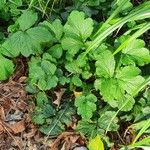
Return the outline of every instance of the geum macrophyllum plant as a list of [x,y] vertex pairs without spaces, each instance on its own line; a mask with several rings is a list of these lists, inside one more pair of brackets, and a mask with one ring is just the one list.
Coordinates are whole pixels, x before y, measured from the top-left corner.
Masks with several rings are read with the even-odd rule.
[[[77,131],[90,138],[94,138],[97,134],[106,135],[108,131],[117,131],[119,127],[119,122],[121,117],[116,116],[122,112],[130,113],[138,104],[137,97],[141,91],[144,91],[149,82],[150,75],[145,76],[143,75],[142,68],[150,63],[150,53],[145,42],[142,38],[143,33],[147,32],[150,28],[150,2],[146,2],[128,11],[126,15],[122,15],[123,11],[132,6],[131,2],[128,0],[118,0],[116,3],[117,7],[109,18],[105,22],[101,22],[99,29],[92,18],[87,18],[84,12],[75,10],[71,12],[67,19],[67,22],[63,25],[59,19],[52,21],[47,20],[37,24],[38,20],[37,13],[31,10],[24,10],[21,15],[16,21],[15,24],[19,29],[15,32],[10,34],[6,40],[1,44],[0,53],[0,65],[2,69],[0,73],[0,79],[5,80],[8,76],[12,74],[14,70],[14,66],[11,60],[12,59],[22,54],[25,57],[29,57],[28,67],[29,67],[27,91],[36,95],[36,108],[32,115],[33,122],[39,125],[40,131],[49,135],[57,135],[65,130],[64,125],[69,125],[71,122],[71,116],[75,115],[75,111],[77,107],[77,114],[82,117],[77,126]],[[47,95],[49,90],[53,91],[56,87],[59,88],[65,87],[70,95],[78,88],[82,89],[80,94],[76,96],[74,104],[71,98],[67,98],[60,102],[62,104],[57,108],[53,103],[53,99]],[[119,35],[112,39],[114,31],[124,29]],[[136,25],[129,27],[125,25],[132,22]],[[108,141],[105,136],[104,135],[105,141]]]

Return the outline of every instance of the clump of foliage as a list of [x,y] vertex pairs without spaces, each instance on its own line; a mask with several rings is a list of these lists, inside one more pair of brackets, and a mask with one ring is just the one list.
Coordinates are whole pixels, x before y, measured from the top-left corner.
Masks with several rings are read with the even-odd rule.
[[[71,124],[73,116],[80,116],[76,130],[90,139],[96,137],[97,133],[104,137],[106,144],[108,141],[106,137],[108,131],[112,132],[118,130],[120,126],[120,121],[138,121],[146,116],[145,109],[150,107],[149,88],[150,76],[142,70],[150,63],[150,52],[142,36],[146,32],[150,29],[150,2],[146,2],[134,7],[132,3],[128,0],[119,0],[111,2],[106,0],[84,0],[76,1],[72,1],[75,6],[85,6],[89,9],[99,9],[104,12],[108,13],[104,16],[109,18],[105,21],[102,19],[100,23],[92,18],[93,14],[88,13],[76,10],[72,11],[67,18],[50,20],[49,19],[39,22],[40,17],[30,2],[29,9],[22,10],[18,10],[18,6],[22,6],[22,3],[17,3],[17,7],[11,5],[6,6],[6,1],[0,1],[0,11],[4,12],[7,7],[12,8],[16,12],[13,23],[8,28],[9,35],[1,40],[0,51],[0,65],[1,69],[0,76],[0,80],[6,80],[13,72],[15,68],[12,60],[21,55],[29,59],[28,66],[29,70],[26,90],[31,93],[35,94],[36,100],[36,107],[32,115],[32,119],[35,124],[39,125],[39,130],[48,136],[53,135],[57,135],[64,131],[66,126]],[[49,91],[53,92],[58,89],[65,88],[69,97],[63,99],[58,107],[53,103],[54,99],[49,93]],[[107,7],[99,8],[100,4],[107,5]],[[7,17],[2,20],[9,20]],[[80,92],[75,91],[81,88]],[[111,7],[111,12],[107,11]]]

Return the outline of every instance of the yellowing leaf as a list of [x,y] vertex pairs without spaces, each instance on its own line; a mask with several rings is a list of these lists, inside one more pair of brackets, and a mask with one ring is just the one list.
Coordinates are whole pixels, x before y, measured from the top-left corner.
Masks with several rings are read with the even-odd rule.
[[77,97],[82,95],[82,92],[78,92],[74,91],[74,96]]
[[89,145],[88,146],[89,150],[104,150],[104,145],[99,135],[97,135],[93,140],[92,138],[89,142]]

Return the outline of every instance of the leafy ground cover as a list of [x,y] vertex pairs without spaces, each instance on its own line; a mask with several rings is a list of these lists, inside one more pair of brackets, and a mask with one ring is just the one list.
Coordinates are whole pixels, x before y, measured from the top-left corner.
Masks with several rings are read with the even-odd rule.
[[[1,149],[40,149],[65,150],[81,148],[83,146],[90,150],[98,150],[109,149],[113,150],[147,149],[150,145],[150,138],[149,134],[150,124],[150,53],[150,41],[149,37],[150,23],[150,1],[110,0],[70,0],[38,1],[18,0],[10,1],[0,0],[0,81],[0,95],[1,101],[0,118],[0,130],[2,137],[2,144],[7,135],[10,136],[11,142],[8,147],[1,147]],[[20,136],[22,141],[19,143]]]

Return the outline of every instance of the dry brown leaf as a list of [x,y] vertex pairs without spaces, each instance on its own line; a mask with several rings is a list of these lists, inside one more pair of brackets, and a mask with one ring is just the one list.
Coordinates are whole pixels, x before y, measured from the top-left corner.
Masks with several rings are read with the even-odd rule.
[[19,78],[18,82],[21,83],[25,82],[27,78],[26,76],[23,76]]
[[25,133],[23,136],[26,138],[32,138],[35,134],[37,132],[37,128],[35,126],[34,129],[33,127],[29,133]]
[[78,135],[70,135],[72,136],[68,136],[63,140],[65,141],[61,149],[62,150],[69,150],[73,148],[75,145],[76,147],[76,143],[80,136]]
[[0,118],[3,120],[5,120],[5,112],[3,107],[0,107]]
[[69,146],[67,142],[65,142],[62,147],[61,150],[69,150],[70,146],[70,143]]
[[23,101],[21,101],[17,103],[17,107],[21,110],[26,111],[27,107],[27,104]]
[[4,129],[1,121],[0,122],[0,135],[3,131],[4,133]]
[[[59,145],[63,139],[64,143],[66,142],[69,146],[70,144],[69,148],[71,145],[70,145],[74,140],[76,143],[77,140],[80,136],[73,132],[63,132],[61,135],[60,134],[51,146],[50,145],[51,149],[52,150],[59,150],[57,149],[58,145]],[[75,139],[73,140],[72,138],[72,142],[70,141],[70,137],[73,137]]]
[[22,139],[22,138],[18,136],[14,136],[15,141],[14,139],[11,144],[11,145],[15,146],[19,146],[22,150],[23,148],[25,144],[25,143]]
[[60,105],[61,100],[64,93],[66,89],[63,88],[59,91],[54,91],[54,93],[55,93],[57,98],[53,103],[57,105],[58,108]]
[[14,124],[8,126],[10,127],[10,128],[14,133],[15,134],[23,132],[25,129],[25,124],[23,119],[22,121],[20,121]]

